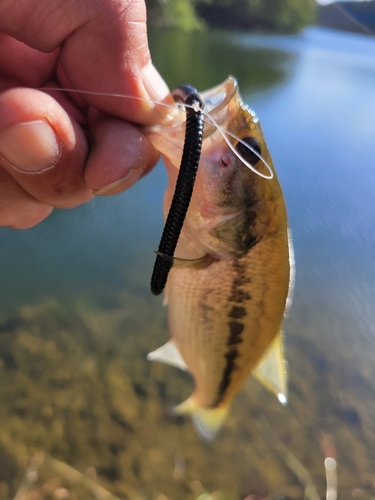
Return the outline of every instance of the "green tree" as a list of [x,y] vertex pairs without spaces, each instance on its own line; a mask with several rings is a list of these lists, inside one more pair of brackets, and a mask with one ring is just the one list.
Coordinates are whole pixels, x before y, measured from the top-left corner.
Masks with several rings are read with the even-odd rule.
[[201,28],[205,25],[227,29],[240,29],[287,33],[296,32],[314,20],[316,9],[316,0],[311,0],[146,0],[148,12],[149,27],[178,27],[188,30]]
[[198,12],[208,25],[215,27],[237,29],[246,29],[264,31],[280,32],[285,33],[296,32],[314,20],[316,9],[316,4],[315,0],[199,0],[197,6]]
[[195,3],[190,0],[146,0],[148,15],[148,23],[150,27],[179,27],[186,30],[199,29],[203,27],[203,23],[199,19],[196,13],[195,7]]

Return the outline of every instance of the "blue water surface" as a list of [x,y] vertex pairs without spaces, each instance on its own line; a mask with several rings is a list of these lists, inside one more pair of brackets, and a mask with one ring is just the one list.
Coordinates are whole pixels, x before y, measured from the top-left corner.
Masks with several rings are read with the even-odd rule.
[[[278,409],[267,395],[255,415],[265,415],[294,452],[309,469],[317,458],[317,477],[324,477],[319,432],[330,432],[334,437],[344,475],[340,480],[345,486],[340,498],[352,498],[352,487],[364,487],[374,468],[373,455],[375,440],[373,405],[375,394],[375,152],[375,38],[318,28],[309,28],[297,37],[215,33],[207,34],[160,33],[152,39],[153,58],[171,87],[181,83],[192,83],[201,90],[219,83],[230,74],[237,76],[243,98],[259,116],[285,195],[294,242],[296,261],[296,282],[292,310],[286,322],[286,352],[290,373],[290,402],[286,408]],[[164,167],[160,162],[152,173],[127,192],[115,197],[99,198],[77,209],[65,211],[55,210],[48,219],[33,229],[22,231],[0,228],[0,316],[6,318],[23,306],[53,300],[63,304],[85,303],[94,310],[109,310],[116,307],[119,295],[126,291],[133,314],[139,296],[156,312],[160,310],[160,298],[151,297],[149,284],[154,258],[162,228],[162,198],[166,183]],[[263,397],[260,389],[252,386],[253,400],[242,398],[223,438],[226,444],[218,452],[202,445],[201,451],[214,460],[233,448],[238,455],[233,464],[240,469],[256,453],[262,454],[263,438],[258,448],[245,448],[246,443],[256,441],[257,434],[245,429],[246,417]],[[152,311],[144,315],[143,342],[148,345]],[[211,485],[227,466],[212,465]],[[174,379],[159,383],[163,394]],[[253,482],[241,490],[249,494],[256,490]],[[184,429],[172,427],[176,442]],[[196,454],[189,463],[200,463]],[[126,339],[127,329],[123,328],[120,334]],[[140,322],[145,313],[139,310]]]

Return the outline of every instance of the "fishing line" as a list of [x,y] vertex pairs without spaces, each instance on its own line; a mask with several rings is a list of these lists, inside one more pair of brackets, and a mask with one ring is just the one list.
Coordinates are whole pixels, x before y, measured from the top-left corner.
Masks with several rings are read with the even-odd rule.
[[173,257],[191,199],[200,157],[203,137],[204,119],[204,103],[201,97],[195,88],[188,86],[181,86],[173,91],[172,95],[176,102],[180,102],[185,106],[186,118],[186,123],[185,138],[180,168],[172,201],[166,221],[157,254],[151,280],[151,290],[154,295],[159,295],[165,287],[169,272],[173,264]]
[[[232,151],[248,168],[261,177],[269,180],[273,178],[274,174],[270,166],[262,155],[247,143],[235,135],[223,129],[210,114],[209,112],[202,112],[207,119],[203,119],[204,123],[208,123],[214,125]],[[176,109],[175,105],[160,102],[149,99],[121,94],[101,92],[72,89],[64,89],[53,87],[47,87],[36,89],[42,91],[46,90],[51,91],[58,91],[100,96],[109,97],[115,97],[125,99],[132,99],[140,101],[146,101],[158,106],[162,106],[174,110]],[[227,136],[233,138],[255,154],[262,162],[266,167],[269,172],[269,175],[262,174],[238,152],[229,140]],[[198,101],[194,104],[190,104],[176,101],[177,106],[182,106],[187,112],[187,109],[197,112]],[[203,102],[201,96],[199,101]],[[196,95],[199,95],[195,88]]]
[[[216,128],[232,152],[254,173],[265,179],[273,179],[273,171],[267,162],[260,153],[236,135],[224,130],[209,113],[204,112],[204,101],[196,89],[190,86],[180,86],[171,93],[177,105],[185,108],[186,118],[185,138],[181,162],[174,193],[158,249],[151,279],[151,290],[154,295],[160,295],[165,287],[169,273],[173,265],[173,257],[186,216],[192,195],[202,148],[204,123],[210,123]],[[233,138],[255,154],[267,168],[269,175],[263,174],[247,161],[236,149],[229,138]],[[137,100],[145,100],[147,99],[117,94],[110,94],[98,92],[50,88],[42,89],[55,91],[62,90],[68,92],[136,99]],[[174,107],[168,104],[147,100],[153,104],[168,107]]]
[[[268,163],[258,151],[257,151],[247,143],[235,135],[227,131],[222,130],[219,124],[213,118],[208,112],[206,115],[221,135],[229,147],[236,156],[252,171],[256,174],[265,179],[271,180],[274,175],[272,170]],[[269,175],[264,174],[259,171],[240,154],[235,148],[227,136],[231,137],[236,140],[256,155],[262,162],[266,167],[269,173]]]
[[59,91],[69,93],[75,93],[88,95],[108,97],[115,97],[125,99],[129,99],[148,102],[153,104],[170,108],[175,109],[174,105],[157,101],[147,98],[133,96],[121,94],[104,92],[93,91],[73,89],[60,88],[56,87],[42,87],[35,89],[42,91]]

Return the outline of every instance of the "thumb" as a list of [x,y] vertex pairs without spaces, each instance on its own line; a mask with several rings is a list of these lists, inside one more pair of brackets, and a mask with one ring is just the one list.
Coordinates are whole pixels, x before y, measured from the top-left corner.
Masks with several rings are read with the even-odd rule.
[[158,102],[166,100],[172,103],[168,88],[163,79],[152,64],[147,35],[146,18],[146,8],[144,0],[66,0],[29,0],[25,2],[0,2],[0,30],[42,52],[50,52],[60,47],[58,71],[60,82],[64,87],[95,92],[109,93],[129,96],[133,99],[122,99],[105,96],[86,95],[85,99],[93,106],[105,112],[129,121],[144,124],[158,123],[167,113],[164,107],[154,105],[153,101]]
[[92,197],[92,193],[85,183],[84,178],[84,167],[88,152],[87,140],[79,127],[53,98],[42,92],[32,89],[16,88],[0,94],[0,164],[26,192],[42,203],[61,208],[69,208],[85,202]]

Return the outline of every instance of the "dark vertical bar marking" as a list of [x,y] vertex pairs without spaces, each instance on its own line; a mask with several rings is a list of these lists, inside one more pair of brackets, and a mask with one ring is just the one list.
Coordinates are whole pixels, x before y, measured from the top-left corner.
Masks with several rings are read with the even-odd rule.
[[215,408],[222,402],[226,392],[231,383],[232,375],[237,368],[236,360],[239,356],[239,344],[243,343],[242,334],[245,327],[241,321],[247,314],[246,307],[242,304],[247,300],[251,300],[250,295],[242,288],[251,281],[246,275],[246,266],[238,260],[233,262],[233,267],[236,273],[233,279],[229,300],[233,305],[228,314],[228,325],[229,333],[227,343],[228,350],[224,355],[226,362],[217,392],[216,397],[211,407]]

